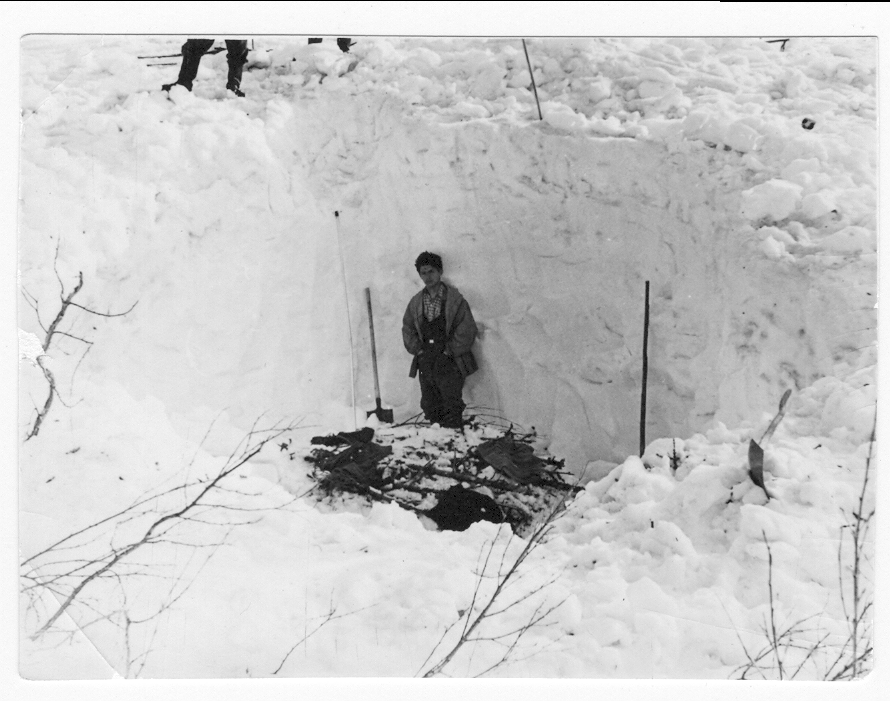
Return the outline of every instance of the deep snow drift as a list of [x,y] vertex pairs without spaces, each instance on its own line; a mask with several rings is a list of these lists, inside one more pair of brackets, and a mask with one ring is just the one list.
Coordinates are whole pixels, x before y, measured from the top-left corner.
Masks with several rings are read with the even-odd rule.
[[[418,400],[400,338],[401,313],[418,280],[411,263],[419,250],[437,250],[445,259],[446,277],[463,290],[483,328],[478,350],[484,371],[469,381],[468,398],[548,434],[578,473],[591,458],[619,461],[636,448],[643,331],[643,281],[652,281],[649,436],[684,435],[715,419],[734,424],[770,407],[786,387],[800,389],[828,373],[874,333],[874,82],[872,46],[836,40],[785,52],[755,41],[575,42],[537,42],[545,123],[536,125],[521,52],[512,42],[372,41],[357,44],[355,70],[322,81],[322,70],[346,70],[349,60],[332,46],[269,40],[274,66],[248,75],[249,97],[241,102],[207,100],[222,92],[223,54],[207,58],[194,96],[180,90],[172,106],[155,88],[161,76],[175,75],[176,67],[148,68],[135,55],[175,53],[177,42],[85,40],[61,47],[50,39],[32,39],[26,47],[57,58],[69,77],[38,64],[24,80],[27,161],[23,162],[23,273],[33,259],[48,283],[54,239],[62,238],[62,271],[87,266],[85,293],[140,302],[122,353],[106,359],[101,340],[89,355],[96,374],[137,396],[154,395],[175,415],[228,406],[233,422],[244,429],[261,411],[305,416],[352,403],[352,369],[358,406],[373,396],[362,289],[370,285],[376,300],[382,393],[400,417],[413,412]],[[812,133],[799,125],[807,115],[818,121]]]
[[[272,62],[244,75],[244,100],[224,96],[224,55],[205,57],[193,94],[176,87],[168,99],[157,88],[174,77],[178,66],[154,67],[136,56],[176,53],[182,39],[29,37],[24,43],[20,248],[22,330],[42,340],[49,321],[83,272],[82,306],[126,316],[105,319],[71,308],[63,330],[82,339],[58,337],[47,355],[61,393],[39,434],[22,447],[22,559],[137,500],[149,489],[215,473],[254,422],[299,421],[298,442],[326,429],[352,428],[374,402],[363,288],[372,288],[383,397],[400,420],[417,412],[418,394],[399,335],[403,308],[419,283],[411,262],[425,248],[443,255],[446,276],[469,300],[482,332],[475,351],[482,367],[465,388],[468,402],[537,430],[548,448],[589,484],[541,548],[529,584],[558,577],[541,595],[562,604],[552,625],[522,639],[536,654],[497,673],[539,676],[729,676],[745,659],[738,633],[754,647],[768,602],[765,536],[770,541],[786,620],[820,614],[817,629],[837,645],[846,629],[836,567],[838,531],[858,502],[875,403],[876,268],[875,43],[865,39],[793,39],[785,50],[757,39],[535,40],[528,43],[545,120],[539,122],[521,43],[507,40],[360,40],[349,57],[328,42],[265,38],[254,55]],[[290,675],[415,675],[445,628],[470,604],[477,556],[488,541],[507,542],[494,524],[478,524],[463,534],[430,532],[395,506],[326,513],[298,499],[305,469],[269,446],[234,477],[254,508],[273,508],[258,523],[237,528],[207,562],[166,544],[152,552],[192,587],[123,647],[120,627],[85,629],[104,660],[76,636],[69,668],[48,645],[27,643],[22,669],[27,676],[105,675],[204,676],[268,675],[292,645],[331,609],[341,612],[304,647]],[[747,440],[760,437],[785,388],[794,390],[787,415],[766,453],[771,501],[747,477]],[[92,600],[136,619],[179,592],[112,583]],[[652,283],[647,454],[637,457],[644,281]],[[20,433],[26,435],[47,394],[41,370],[23,362]],[[499,651],[480,646],[450,673],[474,675],[495,662]],[[45,610],[25,607],[23,632],[53,612],[47,595]],[[532,599],[516,607],[511,625],[528,619]],[[802,673],[818,679],[826,664],[820,657]],[[682,459],[674,470],[666,456],[676,446]]]

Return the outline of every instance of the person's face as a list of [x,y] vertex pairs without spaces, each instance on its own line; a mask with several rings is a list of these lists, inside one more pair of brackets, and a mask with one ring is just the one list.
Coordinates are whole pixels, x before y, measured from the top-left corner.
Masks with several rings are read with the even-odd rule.
[[434,289],[440,282],[442,274],[436,267],[429,265],[423,265],[419,268],[418,273],[427,289]]

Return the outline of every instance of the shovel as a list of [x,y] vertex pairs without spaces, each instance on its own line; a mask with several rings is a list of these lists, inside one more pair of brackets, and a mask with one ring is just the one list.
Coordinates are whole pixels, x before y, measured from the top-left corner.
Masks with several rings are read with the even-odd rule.
[[[762,447],[755,441],[752,438],[749,443],[749,450],[748,454],[749,466],[749,474],[753,482],[763,490],[768,500],[772,497],[766,488],[763,476],[763,468],[764,452]],[[779,411],[771,422],[761,438],[761,442],[764,443],[770,438],[784,415],[785,406],[791,393],[790,389],[783,394],[779,404]]]
[[763,490],[769,500],[772,496],[766,488],[763,476],[763,470],[764,452],[761,446],[752,438],[749,443],[748,459],[749,465],[749,475],[752,481]]
[[379,421],[390,424],[394,421],[392,409],[386,409],[382,408],[378,373],[376,347],[374,329],[370,288],[365,289],[367,302],[371,344],[372,359],[375,389],[376,409],[371,411],[367,412],[367,416],[376,415]]

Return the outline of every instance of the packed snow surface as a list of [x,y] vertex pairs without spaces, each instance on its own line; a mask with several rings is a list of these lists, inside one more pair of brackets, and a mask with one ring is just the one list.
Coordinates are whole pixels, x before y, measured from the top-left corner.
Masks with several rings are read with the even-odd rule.
[[[873,509],[872,486],[863,493],[876,398],[876,43],[865,38],[793,39],[784,47],[758,39],[535,39],[527,42],[543,118],[539,120],[522,43],[514,40],[361,38],[347,55],[330,40],[309,47],[301,37],[257,39],[239,99],[225,93],[225,53],[204,57],[193,91],[158,89],[176,76],[177,60],[138,58],[178,53],[183,37],[27,37],[23,43],[19,242],[21,382],[22,675],[32,677],[415,676],[442,659],[493,587],[495,562],[509,567],[528,542],[487,521],[459,533],[427,530],[410,510],[359,500],[316,503],[305,455],[312,435],[359,427],[375,404],[364,288],[371,288],[382,396],[400,422],[417,413],[420,398],[399,333],[405,304],[420,285],[412,261],[424,249],[443,255],[445,279],[461,288],[481,329],[474,351],[481,367],[464,388],[470,413],[496,415],[528,429],[586,485],[529,555],[499,614],[441,669],[452,676],[733,677],[763,645],[770,614],[784,627],[805,620],[795,640],[826,641],[801,667],[799,678],[823,678],[848,636],[851,514]],[[760,440],[785,389],[793,390],[784,419],[764,448],[768,497],[748,476],[748,440]],[[638,456],[645,281],[650,282],[647,448]],[[151,532],[139,549],[113,560],[164,514],[176,513],[210,483],[213,498]],[[47,396],[46,367],[59,392],[38,434],[25,441]],[[450,430],[418,426],[413,439],[442,450]],[[75,290],[84,279],[47,349],[42,344],[63,300]],[[95,578],[61,572],[107,556]],[[86,582],[69,607],[32,641],[79,582]]]

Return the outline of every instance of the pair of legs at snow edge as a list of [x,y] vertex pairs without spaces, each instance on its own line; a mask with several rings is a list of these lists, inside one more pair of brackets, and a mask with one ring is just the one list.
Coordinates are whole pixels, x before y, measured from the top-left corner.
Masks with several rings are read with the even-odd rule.
[[[187,39],[182,48],[182,62],[177,80],[173,83],[163,85],[161,90],[168,91],[175,85],[181,85],[191,91],[202,57],[210,50],[214,43],[214,39]],[[225,40],[227,51],[228,74],[226,88],[239,97],[244,97],[244,93],[240,88],[244,64],[247,62],[248,49],[246,40]],[[349,38],[337,38],[337,45],[344,52],[348,52],[352,43]],[[322,38],[309,38],[308,43],[320,43]]]
[[[187,39],[182,48],[182,62],[177,80],[173,83],[163,85],[162,89],[167,92],[175,85],[180,85],[191,91],[202,57],[210,50],[214,43],[214,39]],[[225,40],[227,51],[228,74],[226,88],[236,95],[243,98],[244,94],[240,89],[243,67],[247,60],[248,50],[246,40]]]

